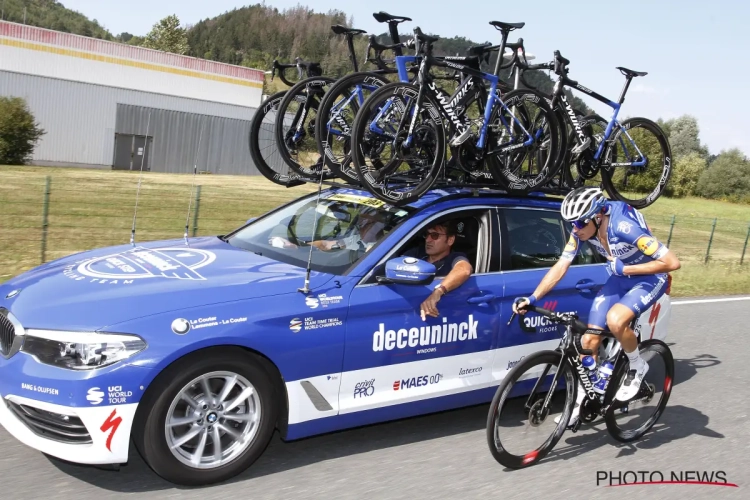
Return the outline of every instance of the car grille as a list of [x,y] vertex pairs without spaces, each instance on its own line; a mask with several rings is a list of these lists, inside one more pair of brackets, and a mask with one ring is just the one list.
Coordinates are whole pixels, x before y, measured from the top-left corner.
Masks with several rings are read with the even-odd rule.
[[10,354],[16,337],[15,328],[12,322],[8,319],[7,314],[4,309],[0,309],[0,354],[7,356]]
[[6,400],[9,408],[31,431],[40,436],[52,440],[69,444],[91,444],[92,440],[90,435],[82,422],[78,417],[62,415],[31,407],[26,405],[22,405]]

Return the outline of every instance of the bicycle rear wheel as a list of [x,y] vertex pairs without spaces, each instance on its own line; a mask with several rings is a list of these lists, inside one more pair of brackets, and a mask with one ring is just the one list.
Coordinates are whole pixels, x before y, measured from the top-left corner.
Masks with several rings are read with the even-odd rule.
[[386,77],[373,73],[366,73],[362,72],[349,75],[336,82],[325,94],[318,108],[315,129],[315,136],[319,153],[323,159],[325,166],[341,179],[351,184],[359,185],[359,177],[352,163],[351,152],[351,126],[360,107],[369,97],[373,91],[391,82]]
[[[486,436],[490,451],[497,462],[509,468],[516,469],[528,467],[540,461],[553,449],[566,429],[573,409],[576,395],[576,381],[569,364],[562,359],[562,353],[555,351],[540,351],[524,358],[505,376],[498,388],[491,404],[486,426]],[[562,414],[560,422],[555,425],[554,419],[557,414]],[[549,404],[544,403],[549,394]],[[551,390],[554,383],[556,390]]]
[[329,77],[320,76],[306,79],[299,82],[289,90],[278,105],[277,116],[275,124],[275,136],[281,158],[289,167],[293,171],[302,177],[318,179],[324,169],[322,157],[320,156],[315,138],[315,127],[319,103],[327,91],[336,80]]
[[672,174],[671,149],[667,136],[655,122],[645,118],[638,117],[625,120],[612,135],[603,155],[604,159],[601,170],[602,183],[611,198],[625,202],[638,209],[648,207],[661,196]]
[[[640,438],[651,429],[661,416],[669,399],[674,379],[674,361],[671,351],[665,343],[656,339],[649,339],[639,345],[641,356],[649,363],[649,368],[638,393],[632,400],[625,402],[614,401],[615,394],[626,376],[629,365],[627,359],[623,353],[613,373],[605,395],[605,402],[612,402],[604,417],[608,431],[617,440],[623,442],[631,442]],[[646,406],[653,402],[652,406]]]
[[416,85],[396,82],[384,86],[375,91],[359,110],[352,126],[352,160],[362,185],[376,198],[396,206],[402,206],[416,200],[434,185],[444,164],[445,146],[445,133],[438,112],[438,106],[429,95],[425,95],[414,124],[411,144],[406,145],[419,90]]
[[557,117],[542,94],[529,90],[514,90],[503,96],[502,101],[496,104],[490,117],[486,160],[497,183],[508,191],[518,194],[524,194],[543,187],[553,178],[561,164],[559,146],[559,140],[562,133]]

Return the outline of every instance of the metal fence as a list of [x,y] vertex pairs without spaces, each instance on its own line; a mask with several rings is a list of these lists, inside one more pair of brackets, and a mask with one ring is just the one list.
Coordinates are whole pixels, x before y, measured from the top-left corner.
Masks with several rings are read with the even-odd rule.
[[[184,237],[186,226],[189,236],[222,234],[241,225],[249,218],[263,213],[301,194],[306,187],[288,189],[273,185],[259,176],[236,178],[230,184],[219,176],[199,176],[193,188],[191,176],[184,176],[183,183],[175,183],[174,176],[144,178],[138,192],[138,175],[114,176],[112,172],[100,172],[98,176],[69,174],[53,177],[38,175],[28,176],[18,175],[0,175],[0,282],[45,262],[89,249],[130,243],[136,197],[138,201],[135,242]],[[750,237],[750,221],[716,218],[700,218],[677,214],[667,216],[648,213],[648,208],[644,213],[656,237],[670,247],[684,263],[699,264],[718,262],[743,265]]]

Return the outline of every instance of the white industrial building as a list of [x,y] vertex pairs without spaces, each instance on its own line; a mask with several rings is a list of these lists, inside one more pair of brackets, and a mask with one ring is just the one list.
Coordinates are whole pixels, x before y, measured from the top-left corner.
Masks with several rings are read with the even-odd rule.
[[216,173],[257,174],[249,152],[248,141],[250,121],[262,98],[264,71],[184,56],[8,22],[0,21],[0,96],[17,96],[25,99],[45,133],[33,153],[33,164],[52,166],[57,165],[140,170],[141,160],[145,161],[144,170],[164,172],[191,172],[197,159],[198,170]]

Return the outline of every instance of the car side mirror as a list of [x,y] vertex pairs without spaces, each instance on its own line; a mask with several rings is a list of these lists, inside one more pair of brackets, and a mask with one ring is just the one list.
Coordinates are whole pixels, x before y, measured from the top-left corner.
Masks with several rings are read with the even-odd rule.
[[377,276],[377,282],[385,284],[427,285],[435,279],[436,267],[431,263],[412,257],[397,257],[387,261],[385,267],[385,276]]

